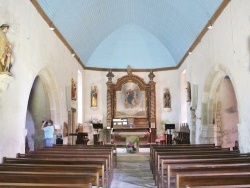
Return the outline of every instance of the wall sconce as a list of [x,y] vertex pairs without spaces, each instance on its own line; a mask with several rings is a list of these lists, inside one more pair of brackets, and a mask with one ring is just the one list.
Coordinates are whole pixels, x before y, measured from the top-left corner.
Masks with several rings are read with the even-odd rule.
[[210,29],[213,29],[213,26],[210,20],[207,27],[210,31]]
[[55,28],[52,22],[49,26],[49,29],[53,31],[55,30]]

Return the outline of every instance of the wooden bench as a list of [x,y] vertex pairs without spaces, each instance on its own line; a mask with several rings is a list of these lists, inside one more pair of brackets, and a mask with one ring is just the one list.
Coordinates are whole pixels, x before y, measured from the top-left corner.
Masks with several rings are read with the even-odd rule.
[[186,145],[187,144],[179,145],[163,145],[151,144],[150,147],[150,156],[152,156],[152,153],[153,155],[155,149],[160,148],[170,149],[171,148],[207,148],[207,147],[211,148],[218,147],[220,148],[220,146],[215,146],[215,144],[198,144],[188,145],[190,144]]
[[162,187],[170,187],[171,183],[174,183],[175,185],[175,180],[176,174],[189,173],[189,174],[196,173],[216,173],[220,172],[225,173],[225,172],[229,173],[246,172],[250,172],[250,164],[244,163],[241,164],[224,164],[210,165],[212,164],[206,165],[207,164],[201,165],[195,165],[191,164],[183,166],[184,165],[168,165],[168,168],[166,176],[164,175],[166,174],[162,174],[162,176],[164,179],[164,184],[159,187]]
[[239,153],[238,151],[220,150],[216,150],[210,149],[212,150],[203,150],[205,151],[199,150],[185,150],[171,151],[173,150],[167,151],[163,151],[165,152],[159,151],[161,152],[156,151],[155,154],[154,161],[152,161],[151,165],[151,167],[153,174],[158,167],[160,163],[160,160],[166,158],[170,158],[170,156],[174,157],[175,156],[179,156],[179,158],[185,158],[185,156],[190,155],[210,155],[214,154],[219,155],[230,155],[234,154],[235,155],[239,155]]
[[[192,159],[209,158],[220,158],[218,157],[225,158],[237,157],[244,156],[249,156],[248,154],[244,155],[245,154],[233,153],[225,153],[207,152],[204,153],[200,152],[195,153],[193,152],[186,152],[186,154],[180,153],[182,154],[176,153],[178,154],[169,153],[169,155],[158,155],[158,159],[156,163],[155,164],[153,174],[155,180],[157,183],[157,180],[161,171],[161,164],[161,160],[168,159]],[[167,169],[162,169],[162,170],[166,170]]]
[[67,158],[57,158],[59,159],[52,158],[48,159],[34,158],[10,158],[4,157],[3,160],[3,164],[39,164],[58,165],[94,165],[98,164],[100,165],[104,165],[104,172],[105,176],[102,176],[102,182],[105,182],[105,179],[106,177],[106,184],[108,188],[110,184],[109,177],[109,175],[107,163],[107,159],[103,159],[99,158],[95,159],[91,158],[83,159],[75,158],[71,158],[70,160]]
[[6,183],[0,182],[0,187],[3,188],[46,188],[44,187],[49,188],[92,188],[92,185],[90,184],[52,184],[36,183]]
[[110,152],[111,156],[112,166],[116,166],[117,164],[117,158],[116,149],[115,149],[112,147],[87,147],[85,144],[85,147],[80,147],[64,146],[56,147],[42,148],[35,151],[29,153],[39,153],[46,151],[57,152],[61,151],[66,152],[70,152],[75,153],[79,152],[94,153],[99,153],[101,155],[103,153]]
[[161,185],[165,184],[164,183],[164,179],[165,169],[168,169],[168,165],[172,165],[174,164],[183,166],[187,165],[191,165],[208,164],[214,165],[219,164],[230,164],[249,163],[250,161],[250,157],[233,157],[231,158],[210,158],[192,159],[165,159],[161,161],[161,178],[160,176],[161,181]]
[[105,182],[104,176],[104,165],[52,165],[28,164],[1,164],[0,167],[0,171],[16,171],[35,172],[62,172],[60,173],[69,172],[80,173],[84,172],[84,173],[88,172],[97,173],[99,174],[100,185],[103,187],[108,187]]
[[152,148],[152,151],[150,153],[150,164],[152,164],[154,162],[157,155],[157,152],[171,152],[169,151],[176,152],[181,151],[183,152],[192,150],[190,151],[198,151],[196,150],[203,151],[209,151],[213,150],[214,151],[225,150],[229,150],[229,148],[225,148],[217,147],[211,145],[207,145],[204,147],[200,146],[196,146],[196,147],[192,145],[191,146],[187,146],[183,147],[185,146],[179,147],[181,146],[176,147],[170,146],[172,147],[162,147]]
[[[106,166],[108,173],[106,177],[104,174],[103,178],[104,176],[107,180],[108,184],[110,184],[113,176],[113,168],[111,160],[109,154],[104,154],[100,155],[96,154],[97,155],[93,154],[73,154],[65,153],[67,154],[55,153],[43,153],[39,154],[35,153],[29,154],[20,154],[20,153],[16,155],[18,156],[16,157],[21,158],[31,158],[48,159],[59,159],[63,158],[71,160],[80,159],[86,160],[93,159],[108,159],[107,168]],[[111,167],[110,165],[111,163]]]
[[82,156],[95,156],[102,157],[107,156],[109,161],[110,168],[112,171],[113,172],[114,163],[113,159],[113,155],[110,150],[100,150],[98,151],[90,149],[92,150],[60,150],[55,149],[53,150],[47,150],[39,151],[39,150],[32,152],[29,153],[24,155],[25,154],[17,154],[17,157],[29,156],[42,155],[46,155],[57,154],[63,156],[69,155]]
[[113,150],[113,154],[114,164],[115,168],[117,165],[117,146],[115,144],[111,144],[97,145],[62,145],[58,144],[60,145],[54,145],[53,148],[70,148],[74,149],[75,148],[93,148],[95,149],[104,148],[108,149],[109,148]]
[[233,152],[228,150],[216,149],[212,148],[203,150],[202,148],[198,148],[192,149],[194,148],[189,148],[187,149],[169,150],[163,150],[165,151],[159,150],[161,151],[155,151],[155,153],[154,157],[150,163],[152,172],[155,176],[155,174],[157,171],[157,169],[160,164],[160,158],[164,158],[164,156],[175,155],[192,155],[190,154],[202,155],[203,153],[205,154],[222,153],[220,154],[238,153],[237,151],[233,151]]
[[0,182],[4,183],[4,182],[8,183],[12,182],[19,183],[28,183],[57,184],[86,184],[90,183],[98,188],[99,186],[99,174],[97,173],[67,173],[49,172],[28,172],[8,171],[0,171]]
[[168,170],[163,167],[161,167],[161,160],[170,159],[193,159],[210,158],[228,158],[244,156],[249,156],[249,154],[230,153],[215,153],[217,152],[211,153],[200,153],[202,152],[196,153],[191,153],[191,152],[185,155],[175,155],[173,154],[161,156],[159,154],[158,159],[159,163],[155,167],[156,171],[155,169],[154,175],[153,173],[157,186],[159,181],[159,179],[164,176],[162,176],[162,171],[165,171]]
[[177,174],[176,177],[176,188],[185,187],[196,187],[194,186],[200,187],[202,186],[217,187],[221,185],[226,186],[224,185],[239,187],[238,185],[249,185],[250,183],[250,172],[227,173],[223,173],[219,172],[217,173],[208,173],[200,174],[202,173],[191,174],[185,173]]

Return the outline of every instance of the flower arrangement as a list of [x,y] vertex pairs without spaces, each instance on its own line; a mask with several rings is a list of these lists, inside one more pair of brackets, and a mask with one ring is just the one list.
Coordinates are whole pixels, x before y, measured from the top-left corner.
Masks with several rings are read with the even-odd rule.
[[102,122],[103,121],[97,118],[92,118],[91,116],[91,119],[89,121],[90,124],[101,124]]
[[126,149],[128,153],[135,153],[139,148],[139,141],[140,143],[139,138],[136,138],[134,142],[128,142],[126,145]]
[[133,123],[129,123],[128,125],[131,129],[134,125]]

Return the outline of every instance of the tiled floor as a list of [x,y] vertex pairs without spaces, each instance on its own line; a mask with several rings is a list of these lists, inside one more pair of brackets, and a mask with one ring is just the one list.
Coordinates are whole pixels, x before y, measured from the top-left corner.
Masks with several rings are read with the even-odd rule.
[[[117,166],[114,170],[114,174],[113,179],[111,184],[111,188],[156,188],[149,165],[149,161],[143,157],[139,161],[138,158],[139,154],[119,154],[118,152],[118,162]],[[119,160],[119,155],[123,157],[124,159],[124,155],[128,155],[129,159],[130,160],[125,160],[123,161]],[[133,156],[134,158],[136,160],[133,160]]]

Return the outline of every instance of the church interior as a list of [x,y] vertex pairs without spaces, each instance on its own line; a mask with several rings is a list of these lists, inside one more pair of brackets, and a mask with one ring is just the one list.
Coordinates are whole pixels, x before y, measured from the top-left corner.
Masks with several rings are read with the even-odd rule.
[[[136,0],[27,0],[0,0],[0,129],[0,187],[100,187],[104,188],[177,187],[196,187],[200,186],[223,187],[250,187],[250,181],[245,177],[250,175],[249,153],[250,149],[250,117],[247,113],[250,109],[249,93],[250,77],[250,0]],[[51,121],[54,128],[51,140],[53,147],[46,145],[46,132],[42,124]],[[37,182],[32,182],[40,164],[39,172],[50,174],[54,182],[43,177]],[[28,158],[30,164],[39,164],[31,170],[21,158]],[[20,181],[12,180],[7,170],[19,177]],[[30,181],[23,177],[24,172],[29,173]],[[64,175],[59,175],[55,170],[64,171]],[[38,160],[44,160],[41,165]]]

